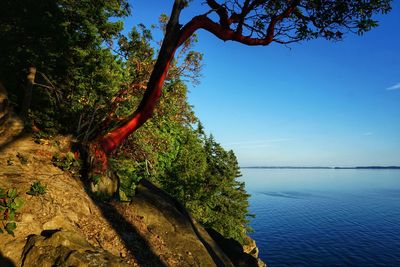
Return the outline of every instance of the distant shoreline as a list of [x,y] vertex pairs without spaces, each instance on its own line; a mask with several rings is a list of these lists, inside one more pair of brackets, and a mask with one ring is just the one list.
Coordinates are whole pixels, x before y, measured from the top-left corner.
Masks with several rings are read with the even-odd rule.
[[322,166],[312,167],[303,167],[285,166],[245,166],[239,168],[246,169],[400,169],[400,166],[365,166],[347,167],[326,167]]

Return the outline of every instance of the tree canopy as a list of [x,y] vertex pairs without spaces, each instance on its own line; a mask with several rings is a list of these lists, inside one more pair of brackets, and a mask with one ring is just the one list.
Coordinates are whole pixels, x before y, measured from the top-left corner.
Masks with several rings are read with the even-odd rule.
[[[242,241],[248,230],[248,196],[243,183],[237,180],[240,175],[237,159],[232,151],[227,151],[211,136],[206,136],[187,99],[187,86],[183,80],[188,78],[195,82],[199,79],[202,55],[192,48],[196,40],[195,31],[202,29],[210,32],[223,41],[234,41],[251,46],[258,45],[265,46],[273,43],[286,44],[317,38],[340,41],[346,33],[362,34],[378,25],[373,16],[379,13],[387,13],[390,9],[390,0],[347,1],[343,0],[206,0],[205,4],[208,10],[191,18],[185,25],[180,23],[180,13],[191,1],[175,0],[169,17],[163,15],[160,20],[165,36],[157,54],[151,43],[151,30],[142,25],[133,28],[127,36],[121,34],[123,24],[119,19],[131,13],[126,0],[99,1],[93,0],[45,0],[41,1],[25,0],[18,1],[4,0],[0,2],[0,10],[8,10],[0,16],[0,81],[8,90],[15,106],[20,109],[26,101],[27,89],[32,89],[32,100],[28,114],[27,123],[38,138],[57,133],[71,134],[87,147],[94,184],[98,183],[97,176],[106,176],[111,169],[119,181],[118,197],[122,200],[129,200],[134,194],[136,183],[140,178],[148,178],[185,204],[197,220],[229,237]],[[32,67],[36,69],[36,76],[31,77],[31,88],[27,84],[27,74]]]
[[[195,16],[185,24],[181,24],[180,19],[181,11],[191,2],[184,0],[175,0],[172,9],[170,17],[165,29],[165,36],[153,69],[147,84],[147,89],[138,107],[126,121],[105,135],[99,137],[92,147],[91,153],[100,159],[98,166],[102,165],[102,172],[106,169],[106,154],[113,151],[133,132],[143,125],[152,115],[156,104],[161,94],[164,81],[178,48],[185,43],[197,30],[202,29],[210,32],[220,39],[226,41],[230,40],[251,46],[260,45],[264,46],[274,43],[287,44],[320,37],[332,40],[340,40],[346,32],[354,32],[362,34],[378,24],[372,17],[379,13],[387,13],[391,10],[390,0],[349,1],[341,0],[262,0],[222,1],[210,0],[204,1],[209,9],[206,13]],[[218,20],[214,21],[215,14]]]
[[[288,1],[266,0],[224,1],[207,0],[206,2],[210,9],[207,13],[195,17],[183,27],[182,31],[186,30],[191,31],[201,28],[211,32],[222,40],[230,40],[240,42],[247,45],[267,45],[273,42],[285,44],[321,37],[330,40],[341,40],[344,34],[351,32],[361,34],[378,25],[373,16],[379,13],[385,14],[391,10],[391,0],[376,1],[372,0],[368,1],[324,0],[296,0]],[[211,20],[209,14],[216,13],[219,19],[218,21]]]
[[[143,25],[136,26],[125,36],[119,33],[123,25],[117,20],[110,21],[111,16],[120,17],[128,14],[129,10],[123,1],[42,1],[40,5],[35,5],[34,1],[25,0],[15,4],[10,1],[2,1],[0,7],[10,11],[1,19],[0,35],[2,39],[0,46],[1,55],[0,80],[7,88],[17,109],[21,107],[24,97],[27,70],[32,66],[38,70],[33,82],[32,97],[27,120],[28,128],[35,128],[34,133],[36,140],[59,133],[70,134],[83,143],[118,126],[120,122],[126,120],[139,104],[146,90],[146,84],[152,72],[156,59],[155,48],[151,46],[152,40],[151,30]],[[180,59],[172,62],[164,86],[164,93],[155,110],[153,118],[134,135],[130,135],[109,157],[109,166],[119,181],[117,196],[121,201],[129,201],[134,195],[136,184],[141,178],[146,178],[163,188],[182,202],[203,225],[216,229],[227,237],[243,240],[248,229],[248,196],[244,189],[244,184],[238,181],[239,169],[234,153],[226,151],[212,138],[195,125],[200,124],[187,100],[187,87],[184,78],[196,82],[201,68],[201,55],[192,49],[196,39],[192,37],[184,45],[179,55]],[[162,16],[160,26],[165,28],[166,17]]]

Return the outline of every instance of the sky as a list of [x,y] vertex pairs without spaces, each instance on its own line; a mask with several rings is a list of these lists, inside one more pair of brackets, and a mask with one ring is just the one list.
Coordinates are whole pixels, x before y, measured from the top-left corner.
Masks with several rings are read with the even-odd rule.
[[[362,36],[348,35],[341,42],[331,42],[324,40],[313,40],[287,46],[275,44],[265,47],[250,47],[232,42],[223,42],[204,30],[198,32],[199,42],[194,49],[204,54],[202,77],[198,86],[189,85],[189,101],[194,107],[195,113],[205,126],[206,132],[210,133],[227,149],[232,149],[238,158],[240,166],[339,166],[400,165],[400,1],[395,1],[391,13],[377,17],[380,26]],[[125,20],[126,30],[139,23],[148,25],[157,23],[158,16],[162,13],[170,14],[173,1],[159,0],[131,1],[132,15]],[[185,23],[191,16],[201,14],[200,0],[194,0],[192,6],[183,12],[181,23]]]

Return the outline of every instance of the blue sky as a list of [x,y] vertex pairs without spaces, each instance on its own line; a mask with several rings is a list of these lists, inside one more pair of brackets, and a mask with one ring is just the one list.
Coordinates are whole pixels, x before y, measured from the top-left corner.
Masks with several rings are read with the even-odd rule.
[[[323,40],[315,40],[291,45],[287,47],[275,44],[265,47],[250,47],[232,42],[223,42],[205,31],[198,31],[199,41],[196,50],[204,53],[204,65],[202,73],[201,84],[195,87],[190,86],[189,99],[197,115],[203,123],[207,132],[212,133],[225,148],[234,150],[241,166],[280,166],[284,165],[303,166],[400,165],[400,1],[395,1],[394,8],[390,14],[378,17],[381,25],[363,36],[347,35],[342,42],[330,42]],[[127,29],[138,23],[150,24],[157,22],[158,14],[169,13],[174,1],[149,0],[147,1],[132,1],[132,16],[125,21]],[[183,14],[182,23],[201,8],[195,3],[192,7]]]

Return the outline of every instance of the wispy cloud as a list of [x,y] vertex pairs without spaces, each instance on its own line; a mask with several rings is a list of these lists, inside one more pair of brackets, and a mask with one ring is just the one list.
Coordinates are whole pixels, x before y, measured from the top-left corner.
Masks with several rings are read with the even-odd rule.
[[261,147],[269,147],[273,145],[275,143],[279,143],[284,142],[291,141],[294,139],[290,138],[274,138],[276,139],[271,139],[252,141],[246,141],[234,142],[226,143],[223,145],[238,147],[242,148]]
[[400,90],[400,82],[390,87],[386,88],[386,90]]
[[374,134],[371,132],[366,132],[362,134],[365,136],[370,136]]

